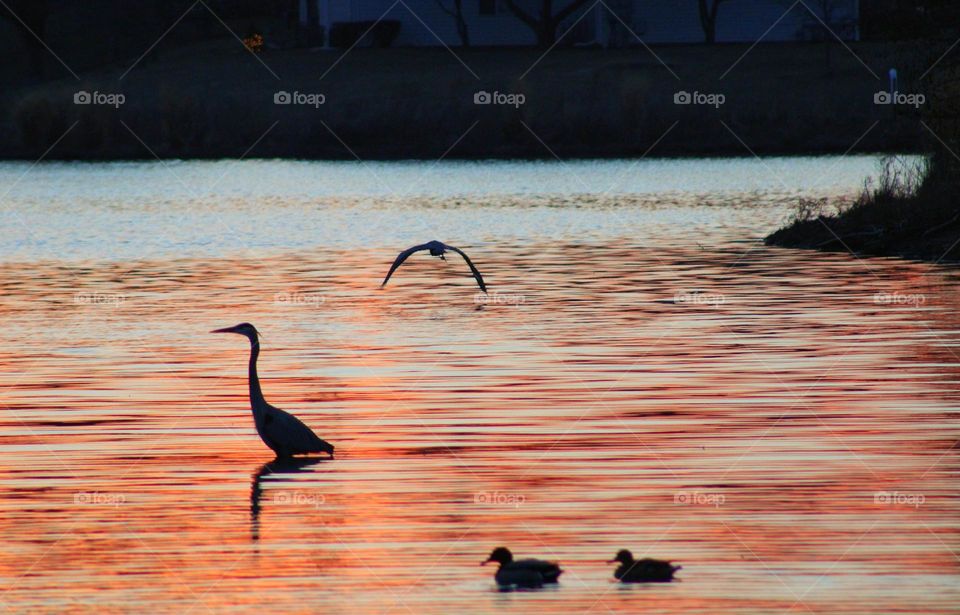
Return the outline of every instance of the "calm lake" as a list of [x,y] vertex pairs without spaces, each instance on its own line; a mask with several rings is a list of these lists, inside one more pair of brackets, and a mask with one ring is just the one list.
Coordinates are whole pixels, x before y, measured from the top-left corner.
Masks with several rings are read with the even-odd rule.
[[[799,197],[854,197],[879,166],[876,156],[808,158],[546,162],[339,163],[266,161],[0,164],[0,603],[12,612],[65,612],[596,613],[956,613],[960,599],[960,420],[960,276],[956,267],[764,247],[761,238],[788,220]],[[274,457],[255,434],[246,394],[247,340],[207,332],[245,320],[264,333],[259,372],[268,402],[294,413],[337,448],[337,459],[294,468],[265,466]],[[522,556],[557,559],[566,571],[558,588],[499,593],[483,560],[499,544]],[[626,587],[613,581],[610,560],[619,548],[683,564],[676,583]],[[398,251],[435,237],[466,250],[485,276],[491,295],[481,296],[462,259],[414,255],[381,291],[378,286]]]

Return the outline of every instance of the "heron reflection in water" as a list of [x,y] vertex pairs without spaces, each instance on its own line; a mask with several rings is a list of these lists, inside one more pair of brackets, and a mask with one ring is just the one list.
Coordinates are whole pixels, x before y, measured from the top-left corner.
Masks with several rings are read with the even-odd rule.
[[300,459],[277,459],[261,465],[252,476],[251,481],[250,506],[251,526],[251,538],[254,542],[259,540],[259,519],[261,507],[261,500],[263,492],[262,480],[270,476],[276,475],[280,476],[311,472],[310,467],[323,461],[322,459],[312,458],[302,458]]

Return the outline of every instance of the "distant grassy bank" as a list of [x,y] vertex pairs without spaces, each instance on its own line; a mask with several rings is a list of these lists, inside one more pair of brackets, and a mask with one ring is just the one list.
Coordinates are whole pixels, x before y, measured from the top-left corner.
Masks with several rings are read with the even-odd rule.
[[[346,159],[513,157],[596,157],[652,155],[700,155],[869,151],[914,151],[918,146],[917,117],[893,114],[892,107],[874,104],[874,93],[886,88],[886,70],[905,64],[903,48],[881,43],[857,44],[853,49],[866,65],[840,45],[693,45],[655,48],[666,67],[647,50],[555,49],[545,56],[537,49],[454,49],[459,59],[445,49],[356,49],[344,55],[342,51],[268,50],[254,58],[233,38],[175,48],[147,58],[127,73],[127,64],[54,81],[11,88],[0,94],[0,158],[36,159],[55,143],[48,159],[216,158],[241,156]],[[73,103],[76,91],[123,95],[122,105]],[[475,93],[481,91],[523,96],[504,99],[507,104],[475,104]],[[278,91],[325,97],[300,98],[305,104],[274,104]],[[700,93],[705,104],[675,105],[676,92]]]
[[895,256],[938,262],[960,260],[960,178],[948,169],[951,165],[928,158],[914,167],[894,158],[886,163],[878,185],[867,187],[858,200],[848,207],[838,206],[830,213],[827,201],[800,201],[794,222],[767,237],[766,244],[786,247],[819,249],[829,251],[848,251],[872,255]]

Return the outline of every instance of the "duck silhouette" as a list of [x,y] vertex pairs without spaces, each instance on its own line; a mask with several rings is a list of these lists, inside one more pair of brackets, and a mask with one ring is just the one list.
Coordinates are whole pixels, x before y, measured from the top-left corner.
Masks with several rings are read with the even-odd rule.
[[620,566],[614,571],[614,577],[624,583],[653,582],[671,582],[674,578],[674,573],[683,567],[674,565],[668,561],[646,558],[635,560],[631,552],[626,549],[621,549],[609,563],[619,562]]
[[505,547],[496,547],[481,565],[491,562],[499,563],[499,567],[495,575],[495,582],[502,587],[538,588],[544,584],[557,583],[562,571],[557,563],[533,558],[514,560],[511,552]]

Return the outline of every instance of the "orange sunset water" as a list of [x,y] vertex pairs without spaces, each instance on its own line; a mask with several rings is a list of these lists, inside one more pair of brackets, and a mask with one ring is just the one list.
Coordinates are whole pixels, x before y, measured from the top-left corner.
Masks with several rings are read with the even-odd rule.
[[[543,162],[340,163],[273,161],[0,165],[0,288],[0,601],[10,612],[117,612],[139,603],[148,612],[540,613],[955,613],[960,600],[960,504],[956,492],[960,430],[960,276],[955,266],[765,247],[761,239],[789,218],[798,197],[853,198],[877,168],[876,156],[808,158]],[[263,333],[259,372],[267,401],[296,415],[337,449],[336,459],[278,468],[254,430],[247,393],[248,344],[242,337],[207,333],[247,320]],[[536,591],[499,592],[482,560],[499,544],[519,555],[558,560],[565,571],[558,586]],[[628,586],[614,582],[609,561],[620,548],[682,564],[675,583]],[[381,291],[377,289],[399,250],[435,238],[465,249],[483,273],[491,292],[482,296],[462,259],[414,255]]]

